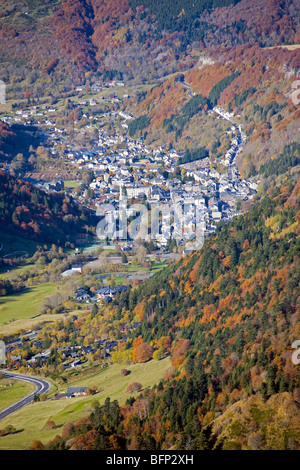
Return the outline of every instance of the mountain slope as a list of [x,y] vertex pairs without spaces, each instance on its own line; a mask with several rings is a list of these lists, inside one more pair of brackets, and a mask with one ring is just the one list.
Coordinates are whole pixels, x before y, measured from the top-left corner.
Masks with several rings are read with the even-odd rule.
[[209,237],[200,251],[191,253],[136,288],[122,294],[111,306],[110,321],[141,321],[140,325],[119,348],[120,353],[148,343],[163,356],[171,352],[172,368],[161,383],[151,391],[146,390],[138,397],[129,399],[123,407],[107,400],[103,407],[98,407],[83,426],[79,424],[75,435],[71,433],[50,444],[49,449],[67,445],[73,449],[111,448],[142,449],[246,449],[255,447],[268,449],[283,448],[300,448],[300,437],[297,419],[287,421],[283,432],[277,437],[277,430],[287,416],[299,414],[300,375],[298,365],[292,361],[292,343],[299,335],[299,230],[300,184],[291,181],[284,186],[272,190],[246,214],[219,228],[216,234]]
[[7,97],[20,99],[29,89],[34,97],[43,97],[45,86],[49,95],[57,95],[57,82],[61,92],[66,92],[87,79],[86,72],[92,72],[100,75],[106,70],[116,70],[122,73],[127,80],[158,78],[176,70],[179,61],[183,64],[191,60],[190,53],[194,50],[211,50],[221,46],[230,47],[243,44],[258,44],[262,46],[272,46],[280,44],[291,44],[299,42],[299,5],[295,0],[269,0],[243,1],[219,0],[200,2],[164,2],[163,10],[161,3],[151,0],[110,0],[53,0],[49,2],[18,0],[11,7],[4,1],[0,2],[0,54],[1,62],[0,77],[7,85]]
[[199,41],[207,47],[222,45],[232,45],[250,43],[258,43],[264,46],[299,41],[299,5],[292,1],[278,1],[274,0],[264,1],[256,0],[252,2],[245,0],[216,0],[206,1],[180,0],[175,3],[169,0],[162,3],[155,0],[130,0],[130,5],[134,8],[138,5],[142,6],[156,17],[159,30],[166,30],[171,32],[178,31],[182,33],[181,39],[186,43],[194,41]]
[[[260,166],[278,158],[285,150],[285,146],[294,143],[294,151],[300,143],[298,130],[299,124],[299,106],[293,100],[293,85],[297,78],[298,65],[300,61],[300,49],[290,51],[283,49],[263,49],[256,45],[247,45],[228,48],[219,48],[199,55],[195,65],[184,73],[174,74],[162,83],[152,87],[147,93],[128,102],[126,110],[138,118],[130,123],[129,130],[135,136],[143,135],[147,144],[158,146],[163,144],[172,145],[178,150],[183,151],[187,148],[206,146],[210,151],[211,157],[217,158],[225,153],[226,134],[223,121],[219,121],[216,116],[210,113],[213,106],[218,105],[235,114],[232,119],[236,123],[242,125],[247,137],[246,145],[238,156],[236,162],[243,177],[251,176],[260,173]],[[144,127],[136,126],[143,117],[146,118]]]
[[55,193],[49,194],[20,179],[15,178],[0,170],[0,192],[1,196],[0,213],[0,217],[1,227],[5,227],[6,231],[13,237],[15,235],[39,241],[43,243],[51,242],[64,243],[67,241],[73,241],[76,237],[76,233],[81,232],[89,221],[90,212],[86,209],[81,207],[71,198],[64,195],[64,193]]

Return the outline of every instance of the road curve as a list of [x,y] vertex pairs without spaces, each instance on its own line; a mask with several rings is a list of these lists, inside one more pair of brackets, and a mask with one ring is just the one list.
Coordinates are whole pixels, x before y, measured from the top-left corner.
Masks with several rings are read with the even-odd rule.
[[33,401],[35,395],[43,394],[48,392],[50,388],[50,384],[46,381],[42,379],[30,376],[12,373],[10,372],[1,371],[3,376],[9,378],[13,378],[16,380],[21,380],[32,383],[36,386],[36,390],[22,399],[18,401],[14,404],[4,410],[0,411],[0,420],[5,418],[10,414],[20,409]]

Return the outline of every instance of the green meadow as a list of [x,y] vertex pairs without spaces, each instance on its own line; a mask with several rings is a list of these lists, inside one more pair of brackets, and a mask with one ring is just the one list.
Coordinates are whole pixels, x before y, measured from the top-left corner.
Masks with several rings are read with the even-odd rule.
[[46,283],[35,286],[26,288],[14,294],[0,297],[0,325],[14,320],[25,319],[38,315],[38,308],[44,298],[56,291],[57,287],[54,284]]
[[[17,401],[21,399],[34,391],[35,387],[33,384],[27,382],[21,381],[13,381],[3,378],[5,379],[0,379],[0,411],[12,405]],[[0,423],[0,429],[2,427]],[[10,385],[11,381],[13,383]]]
[[31,256],[35,253],[37,246],[40,243],[8,233],[2,228],[0,231],[0,255],[6,257],[16,257],[28,255]]

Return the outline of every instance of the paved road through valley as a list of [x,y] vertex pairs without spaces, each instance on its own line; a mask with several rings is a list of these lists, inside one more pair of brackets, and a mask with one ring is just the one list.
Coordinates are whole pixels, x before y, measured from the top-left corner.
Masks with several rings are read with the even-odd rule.
[[35,395],[43,394],[48,392],[50,388],[50,384],[46,381],[42,379],[30,376],[12,373],[11,372],[1,371],[3,376],[8,378],[12,378],[16,380],[21,380],[32,383],[36,386],[36,390],[22,399],[18,401],[9,407],[4,410],[0,411],[0,420],[6,417],[10,414],[20,409],[33,401]]

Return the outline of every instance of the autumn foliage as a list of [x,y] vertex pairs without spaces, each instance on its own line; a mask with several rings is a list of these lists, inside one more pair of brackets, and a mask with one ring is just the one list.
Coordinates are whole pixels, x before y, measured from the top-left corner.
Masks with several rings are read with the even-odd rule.
[[13,177],[1,170],[0,173],[0,193],[2,202],[2,206],[0,212],[0,220],[1,224],[5,225],[7,230],[24,235],[29,238],[35,239],[52,240],[64,240],[68,232],[74,232],[75,227],[79,228],[83,226],[84,222],[84,212],[81,211],[76,203],[70,197],[65,197],[64,193],[59,193],[47,195],[44,191],[35,188],[32,184]]
[[187,352],[190,348],[190,341],[185,339],[181,338],[175,346],[173,350],[171,360],[173,365],[177,367],[181,365],[183,362],[185,358],[185,356]]
[[146,362],[152,358],[154,350],[153,349],[148,343],[143,342],[133,349],[132,356],[133,361],[137,363],[142,363]]
[[133,382],[127,387],[126,392],[128,393],[132,393],[141,391],[142,387],[143,386],[139,383],[137,382]]

